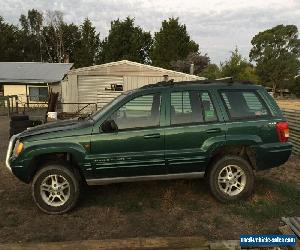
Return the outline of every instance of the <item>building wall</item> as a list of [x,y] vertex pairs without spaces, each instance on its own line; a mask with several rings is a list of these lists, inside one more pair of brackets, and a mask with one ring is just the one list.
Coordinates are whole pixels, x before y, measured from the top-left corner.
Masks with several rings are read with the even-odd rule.
[[[125,91],[138,88],[148,84],[153,84],[164,80],[164,76],[167,75],[169,80],[173,79],[175,82],[182,81],[188,81],[201,79],[201,78],[193,75],[189,75],[177,72],[135,63],[114,63],[116,64],[103,65],[99,65],[73,70],[68,75],[68,80],[63,82],[62,87],[62,93],[64,102],[77,102],[81,103],[86,102],[94,102],[98,104],[99,109],[112,99],[122,92],[116,92],[105,90],[113,83],[123,83],[123,90]],[[64,112],[73,112],[72,108],[64,108]]]
[[79,102],[78,97],[77,75],[68,75],[68,78],[63,81],[62,80],[61,86],[62,96],[61,100],[63,104],[63,112],[76,112],[77,109],[78,111],[78,107],[67,103],[77,103]]
[[[164,77],[163,75],[159,76],[139,76],[131,75],[127,75],[125,76],[124,77],[124,90],[130,90],[142,87],[143,86],[150,84],[154,84],[161,81],[164,81]],[[169,81],[170,80],[174,80],[174,82],[185,81],[187,81],[196,80],[191,78],[179,76],[168,76]]]
[[[12,84],[5,85],[3,86],[4,92],[4,96],[15,95],[19,96],[18,97],[19,102],[19,106],[24,106],[27,102],[28,101],[30,103],[45,103],[44,101],[38,102],[40,101],[32,101],[28,98],[27,100],[27,95],[29,95],[29,88],[32,87],[48,87],[47,84],[33,84],[27,83],[29,84],[16,84],[12,85]],[[60,84],[56,84],[51,86],[53,92],[61,92],[61,86]],[[15,102],[14,100],[14,104],[15,106]],[[48,91],[49,93],[49,88]]]
[[[25,103],[26,101],[26,85],[4,85],[4,96],[13,95],[17,95],[19,99],[20,102]],[[14,100],[14,106],[16,105]]]
[[59,100],[61,97],[62,91],[62,87],[61,83],[55,83],[57,84],[53,84],[49,85],[49,94],[52,90],[53,93],[59,93]]

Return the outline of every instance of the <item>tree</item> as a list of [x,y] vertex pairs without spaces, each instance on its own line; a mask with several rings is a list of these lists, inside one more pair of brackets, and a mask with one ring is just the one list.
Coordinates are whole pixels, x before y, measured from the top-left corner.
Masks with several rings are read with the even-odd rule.
[[297,75],[290,83],[288,87],[293,94],[297,97],[300,98],[300,75]]
[[231,52],[231,57],[227,60],[221,64],[220,69],[221,67],[221,76],[224,77],[233,77],[234,80],[241,81],[249,81],[255,83],[257,83],[259,80],[256,74],[255,68],[239,53],[238,48],[235,48],[235,50]]
[[69,61],[74,63],[74,67],[78,67],[79,63],[78,52],[80,50],[81,40],[81,33],[78,27],[74,24],[73,23],[69,24],[64,23],[62,26],[63,40],[65,54],[64,55],[64,61],[66,61],[67,57],[69,57]]
[[283,82],[288,79],[292,79],[299,73],[300,64],[298,59],[300,55],[300,41],[298,38],[298,28],[294,25],[279,25],[277,26],[259,33],[253,37],[251,43],[253,47],[252,48],[249,55],[251,60],[256,62],[257,73],[263,82],[272,86],[274,93],[278,87],[282,87]]
[[77,67],[81,67],[93,65],[96,61],[97,55],[98,57],[100,42],[99,33],[96,33],[96,29],[92,25],[91,21],[87,18],[86,18],[83,23],[80,27],[80,38],[79,47],[77,52],[76,65]]
[[187,57],[185,60],[179,60],[171,62],[170,61],[171,67],[172,69],[178,71],[186,73],[190,73],[190,70],[191,64],[194,64],[194,73],[192,73],[196,75],[198,74],[206,67],[207,67],[210,61],[210,58],[206,55],[208,54],[202,55],[198,52],[191,52]]
[[135,26],[133,18],[128,17],[123,21],[118,19],[111,22],[111,28],[108,35],[101,44],[101,51],[99,59],[100,62],[108,62],[126,59],[142,63],[149,63],[149,55],[150,49],[152,45],[152,38],[150,32],[146,32],[142,30],[139,26]]
[[63,13],[60,11],[47,11],[47,24],[48,25],[43,28],[43,41],[45,57],[46,57],[48,62],[55,62],[59,63],[63,62],[65,55],[64,39],[63,32],[64,21],[63,20]]
[[59,11],[47,11],[47,25],[43,27],[42,34],[43,61],[52,62],[57,62],[59,63],[67,61],[67,56],[70,62],[73,62],[76,66],[77,60],[77,53],[79,49],[81,36],[78,26],[72,23],[70,24],[65,23],[63,19],[63,13]]
[[199,75],[200,76],[208,78],[210,80],[214,80],[221,77],[221,72],[219,67],[217,66],[219,65],[214,64],[210,64],[205,68],[203,69]]
[[162,26],[159,32],[155,33],[153,45],[151,53],[151,59],[153,65],[162,67],[170,69],[172,61],[182,60],[186,59],[188,55],[192,52],[198,52],[199,47],[190,37],[187,32],[185,24],[180,24],[178,18],[170,18],[162,22]]
[[23,14],[20,16],[19,21],[21,25],[21,30],[19,31],[20,35],[20,45],[22,45],[23,59],[25,61],[43,61],[42,42],[43,17],[43,14],[37,10],[33,9],[27,11],[27,16]]
[[0,16],[0,60],[3,61],[21,61],[22,59],[22,54],[21,52],[22,50],[20,46],[19,38],[19,33],[17,27],[9,24],[3,21],[5,20]]

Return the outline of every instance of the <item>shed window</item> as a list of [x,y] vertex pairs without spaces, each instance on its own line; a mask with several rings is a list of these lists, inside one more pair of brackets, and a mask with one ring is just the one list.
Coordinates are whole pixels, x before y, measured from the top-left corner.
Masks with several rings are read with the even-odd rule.
[[48,99],[48,88],[47,86],[39,87],[41,86],[34,87],[36,86],[30,86],[29,89],[29,100],[31,101],[42,102],[46,102]]
[[110,84],[110,88],[105,88],[106,91],[123,91],[123,84]]

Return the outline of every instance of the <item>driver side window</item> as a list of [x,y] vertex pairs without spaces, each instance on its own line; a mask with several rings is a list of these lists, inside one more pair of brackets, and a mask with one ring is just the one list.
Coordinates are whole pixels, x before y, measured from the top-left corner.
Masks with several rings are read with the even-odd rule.
[[159,126],[160,116],[161,96],[159,92],[155,94],[146,95],[137,97],[128,102],[112,114],[111,118],[116,124],[119,130],[125,130],[129,129],[142,128],[155,127]]

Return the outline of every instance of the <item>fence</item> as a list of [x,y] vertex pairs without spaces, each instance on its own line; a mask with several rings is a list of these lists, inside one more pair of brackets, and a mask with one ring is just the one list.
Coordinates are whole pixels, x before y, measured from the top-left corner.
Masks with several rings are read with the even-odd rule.
[[283,111],[284,115],[287,119],[289,123],[290,137],[290,141],[293,145],[293,150],[296,154],[300,155],[300,110],[290,110],[284,109]]
[[18,113],[19,109],[18,102],[18,96],[14,95],[10,96],[0,96],[0,116],[10,116],[11,114]]
[[[80,116],[84,116],[88,114],[97,110],[97,104],[95,103],[63,103],[59,101],[57,105],[57,112],[61,114],[60,119],[66,119]],[[29,115],[30,119],[35,120],[45,120],[48,104],[45,102],[32,102],[28,103],[20,103],[19,106],[19,113]],[[66,109],[67,106],[67,109],[72,110],[72,112],[65,113],[62,111]]]

